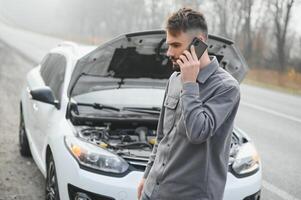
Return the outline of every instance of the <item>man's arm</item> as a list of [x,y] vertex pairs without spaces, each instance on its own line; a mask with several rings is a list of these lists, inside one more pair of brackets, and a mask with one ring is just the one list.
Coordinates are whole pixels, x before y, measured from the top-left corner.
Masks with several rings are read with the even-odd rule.
[[233,81],[233,83],[221,86],[213,96],[205,102],[201,102],[199,94],[199,87],[198,83],[194,82],[188,82],[183,84],[183,92],[181,96],[182,100],[182,106],[184,117],[184,122],[186,129],[186,133],[188,138],[191,143],[201,143],[205,141],[213,135],[219,127],[223,124],[237,104],[239,104],[240,97],[239,84]]

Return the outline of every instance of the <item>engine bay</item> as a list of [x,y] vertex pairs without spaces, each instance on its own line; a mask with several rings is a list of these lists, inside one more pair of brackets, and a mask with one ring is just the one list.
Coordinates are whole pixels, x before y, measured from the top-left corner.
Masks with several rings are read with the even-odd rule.
[[77,132],[79,137],[93,144],[105,149],[118,155],[122,157],[137,169],[144,170],[147,163],[154,144],[156,143],[156,130],[147,128],[148,127],[143,126],[135,128],[123,129],[111,129],[109,124],[106,126],[97,127],[91,126],[77,126]]
[[[152,151],[154,144],[156,144],[156,130],[149,128],[145,126],[141,126],[134,128],[111,128],[110,124],[107,124],[107,126],[76,126],[77,130],[78,136],[88,142],[98,146],[111,152],[118,155],[124,159],[135,168],[142,171],[144,170],[148,161],[150,155]],[[231,165],[238,150],[241,143],[240,139],[233,133],[231,139],[231,145],[230,154],[229,165]]]

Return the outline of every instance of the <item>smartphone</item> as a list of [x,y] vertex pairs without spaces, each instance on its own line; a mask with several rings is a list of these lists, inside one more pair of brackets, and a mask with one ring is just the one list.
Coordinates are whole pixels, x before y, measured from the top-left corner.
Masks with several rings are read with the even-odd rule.
[[191,45],[194,45],[196,54],[198,59],[200,59],[200,58],[203,54],[207,48],[209,46],[201,40],[196,37],[192,40],[192,41],[187,48],[188,51],[190,52]]
[[[190,49],[191,45],[194,45],[196,54],[198,59],[202,56],[206,49],[207,49],[208,45],[196,37],[195,37],[189,45],[188,45],[187,49],[190,53]],[[175,71],[180,72],[180,66],[177,64],[175,64],[173,68],[174,70]]]

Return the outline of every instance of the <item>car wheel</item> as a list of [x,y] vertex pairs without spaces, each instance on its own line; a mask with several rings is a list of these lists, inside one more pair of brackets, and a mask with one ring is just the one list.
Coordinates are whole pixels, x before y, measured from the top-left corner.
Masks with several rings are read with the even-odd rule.
[[31,156],[31,154],[29,145],[26,132],[23,116],[22,112],[20,112],[20,116],[19,133],[19,148],[21,156],[27,157]]
[[59,193],[57,178],[56,172],[55,165],[52,155],[50,153],[47,166],[46,189],[46,200],[60,200]]

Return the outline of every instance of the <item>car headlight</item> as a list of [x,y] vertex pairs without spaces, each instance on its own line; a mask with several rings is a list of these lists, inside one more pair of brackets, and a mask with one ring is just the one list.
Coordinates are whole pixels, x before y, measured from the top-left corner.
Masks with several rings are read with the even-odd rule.
[[255,147],[252,143],[248,142],[249,143],[245,143],[240,146],[238,151],[235,157],[234,161],[232,165],[232,169],[235,170],[233,171],[239,175],[243,175],[248,174],[254,172],[258,170],[260,166],[260,159],[257,151]]
[[121,174],[119,173],[124,173],[129,168],[129,164],[123,159],[117,155],[114,154],[93,144],[87,142],[73,136],[66,136],[65,138],[65,142],[67,147],[71,153],[76,159],[79,163],[80,165],[105,172],[116,173]]

